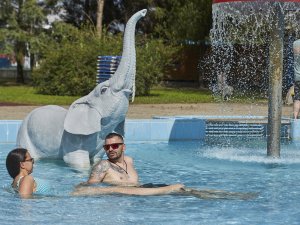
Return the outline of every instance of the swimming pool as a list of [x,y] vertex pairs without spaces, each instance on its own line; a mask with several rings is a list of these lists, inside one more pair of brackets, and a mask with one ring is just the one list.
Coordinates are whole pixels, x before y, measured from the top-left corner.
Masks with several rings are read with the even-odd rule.
[[[257,198],[249,200],[205,200],[187,196],[168,195],[164,196],[122,196],[116,195],[93,197],[70,197],[68,194],[75,184],[85,180],[88,175],[77,172],[66,166],[62,161],[48,160],[41,160],[36,162],[34,176],[50,180],[59,192],[56,197],[44,197],[37,199],[23,200],[3,190],[0,193],[0,224],[144,224],[267,224],[298,224],[300,220],[298,210],[300,206],[300,193],[298,184],[300,179],[300,152],[295,146],[282,142],[281,159],[272,159],[266,158],[266,143],[264,139],[225,139],[210,139],[203,142],[137,143],[128,143],[126,153],[135,159],[135,165],[139,173],[141,183],[183,183],[187,186],[202,189],[218,189],[241,192],[256,192],[260,194]],[[7,152],[13,148],[13,144],[0,144],[0,169],[2,176],[0,187],[11,182],[5,167],[5,160]]]

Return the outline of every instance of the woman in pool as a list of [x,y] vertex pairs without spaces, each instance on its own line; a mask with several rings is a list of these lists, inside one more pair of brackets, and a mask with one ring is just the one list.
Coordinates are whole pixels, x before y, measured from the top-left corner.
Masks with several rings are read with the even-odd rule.
[[[43,180],[35,178],[32,176],[34,160],[31,156],[28,150],[22,148],[18,148],[11,151],[8,155],[6,159],[6,164],[7,170],[9,174],[13,179],[11,186],[22,198],[30,198],[33,194],[48,195],[53,195],[54,191],[48,183]],[[163,187],[151,188],[127,187],[98,187],[95,189],[92,187],[87,187],[75,190],[71,195],[82,195],[101,194],[114,194],[137,195],[152,195],[167,194],[175,192],[179,192],[184,186],[180,184],[176,184]]]
[[21,148],[17,148],[8,153],[6,160],[6,164],[7,170],[9,174],[13,179],[11,186],[15,192],[19,194],[22,198],[27,198],[35,194],[49,195],[53,194],[53,190],[48,183],[41,179],[34,178],[31,174],[33,170],[34,158],[32,158],[28,150]]

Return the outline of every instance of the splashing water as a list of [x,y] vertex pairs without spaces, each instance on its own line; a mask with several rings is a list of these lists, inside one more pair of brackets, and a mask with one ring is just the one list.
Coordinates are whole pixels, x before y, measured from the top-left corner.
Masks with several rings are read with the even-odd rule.
[[[269,58],[270,33],[272,30],[272,19],[274,15],[273,3],[264,1],[246,2],[229,2],[213,4],[213,25],[210,34],[212,48],[208,58],[204,60],[203,64],[199,68],[208,71],[208,75],[212,88],[215,93],[225,95],[220,91],[220,83],[223,87],[232,86],[235,94],[238,93],[243,96],[250,96],[257,92],[262,97],[266,97],[268,88]],[[285,42],[293,42],[296,38],[300,38],[300,2],[281,2],[280,7],[284,15]],[[284,78],[284,91],[291,86],[291,81]],[[225,85],[219,82],[220,76],[225,81]]]
[[265,148],[261,148],[253,149],[249,148],[225,147],[215,147],[213,148],[205,149],[201,155],[206,158],[224,160],[240,162],[246,163],[250,163],[273,164],[280,164],[284,165],[289,164],[300,164],[300,154],[298,150],[294,148],[294,150],[289,148],[283,149],[282,153],[280,158],[275,158],[267,157],[265,153]]

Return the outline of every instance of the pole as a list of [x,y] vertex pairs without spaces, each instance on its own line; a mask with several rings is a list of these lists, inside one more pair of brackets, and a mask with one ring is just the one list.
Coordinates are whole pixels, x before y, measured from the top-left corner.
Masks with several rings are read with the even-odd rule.
[[282,82],[283,60],[283,48],[284,26],[284,20],[283,9],[279,2],[273,2],[273,13],[271,21],[271,28],[270,41],[269,54],[270,58],[269,67],[269,92],[268,115],[267,140],[267,156],[274,157],[280,157],[280,142],[281,124],[282,102]]

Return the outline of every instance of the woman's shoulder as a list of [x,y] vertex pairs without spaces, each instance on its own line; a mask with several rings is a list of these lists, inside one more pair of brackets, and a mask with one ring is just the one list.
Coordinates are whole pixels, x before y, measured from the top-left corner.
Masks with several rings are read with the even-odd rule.
[[18,190],[19,193],[22,198],[26,198],[30,196],[31,196],[34,191],[35,183],[33,177],[30,175],[26,175],[20,180]]
[[34,179],[32,175],[27,175],[23,177],[21,178],[20,178],[19,182],[19,186],[30,183],[33,183],[34,181]]

